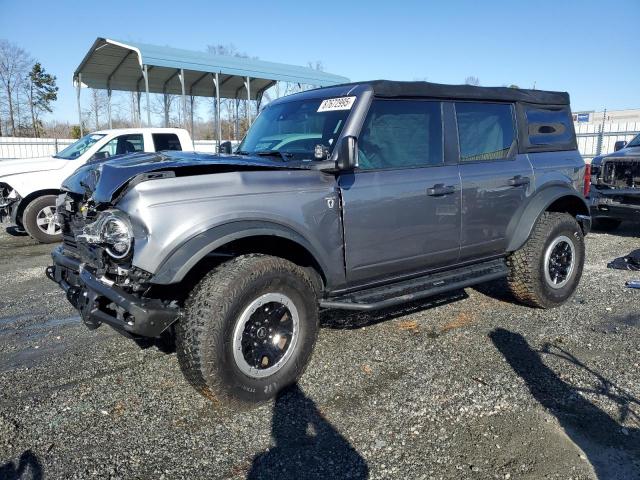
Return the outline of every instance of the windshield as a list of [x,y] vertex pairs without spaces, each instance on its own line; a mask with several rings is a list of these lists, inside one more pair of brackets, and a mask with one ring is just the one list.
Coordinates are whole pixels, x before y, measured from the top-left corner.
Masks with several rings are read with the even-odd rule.
[[350,99],[347,103],[337,107],[330,101],[343,99],[332,99],[324,101],[320,99],[313,99],[285,102],[265,108],[258,117],[237,149],[237,153],[242,154],[274,155],[285,160],[321,159],[326,158],[330,155],[343,127],[354,101],[356,97],[341,97]]
[[98,141],[106,135],[104,134],[88,134],[72,144],[54,156],[56,158],[60,158],[70,160],[76,159],[88,150],[92,146]]
[[639,134],[630,141],[626,146],[627,147],[636,147],[640,146],[640,134]]

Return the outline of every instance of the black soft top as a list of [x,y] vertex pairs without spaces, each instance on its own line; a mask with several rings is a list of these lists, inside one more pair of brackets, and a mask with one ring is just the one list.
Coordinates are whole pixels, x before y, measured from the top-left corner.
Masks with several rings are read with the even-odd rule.
[[488,87],[465,85],[453,85],[416,81],[411,82],[403,81],[375,80],[374,81],[356,82],[342,86],[371,85],[375,96],[393,98],[410,98],[423,97],[447,99],[504,101],[511,102],[524,102],[536,104],[555,105],[569,105],[570,101],[568,92],[560,92],[503,87]]

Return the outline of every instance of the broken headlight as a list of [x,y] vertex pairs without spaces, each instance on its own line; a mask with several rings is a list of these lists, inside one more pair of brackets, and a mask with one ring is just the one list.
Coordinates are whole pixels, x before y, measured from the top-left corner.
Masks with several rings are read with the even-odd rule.
[[131,251],[133,243],[133,236],[131,224],[126,216],[122,212],[114,210],[109,210],[102,213],[96,221],[84,227],[81,235],[78,235],[77,239],[86,241],[87,243],[103,245],[107,253],[115,259],[122,259],[128,256]]

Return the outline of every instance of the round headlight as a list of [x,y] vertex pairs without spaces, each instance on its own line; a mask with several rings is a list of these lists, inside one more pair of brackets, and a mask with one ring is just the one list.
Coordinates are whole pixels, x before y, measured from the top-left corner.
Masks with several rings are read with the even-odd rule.
[[107,246],[106,250],[109,255],[116,259],[121,259],[127,256],[131,249],[133,238],[130,227],[125,220],[111,215],[104,220],[101,231],[101,240]]

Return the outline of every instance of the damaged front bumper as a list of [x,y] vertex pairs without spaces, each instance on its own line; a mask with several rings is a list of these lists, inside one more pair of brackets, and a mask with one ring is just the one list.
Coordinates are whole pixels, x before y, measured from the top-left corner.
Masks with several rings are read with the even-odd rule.
[[631,188],[625,189],[602,189],[592,188],[588,201],[593,219],[603,218],[614,219],[624,221],[632,221],[636,222],[640,221],[640,189],[635,189]]
[[47,277],[59,284],[66,293],[67,299],[79,311],[84,322],[90,328],[96,328],[103,324],[109,325],[122,333],[135,337],[157,337],[180,317],[180,308],[168,305],[157,299],[143,298],[127,292],[105,280],[97,277],[93,271],[74,257],[65,254],[63,246],[58,246],[52,253],[54,265],[47,267],[46,272]]

